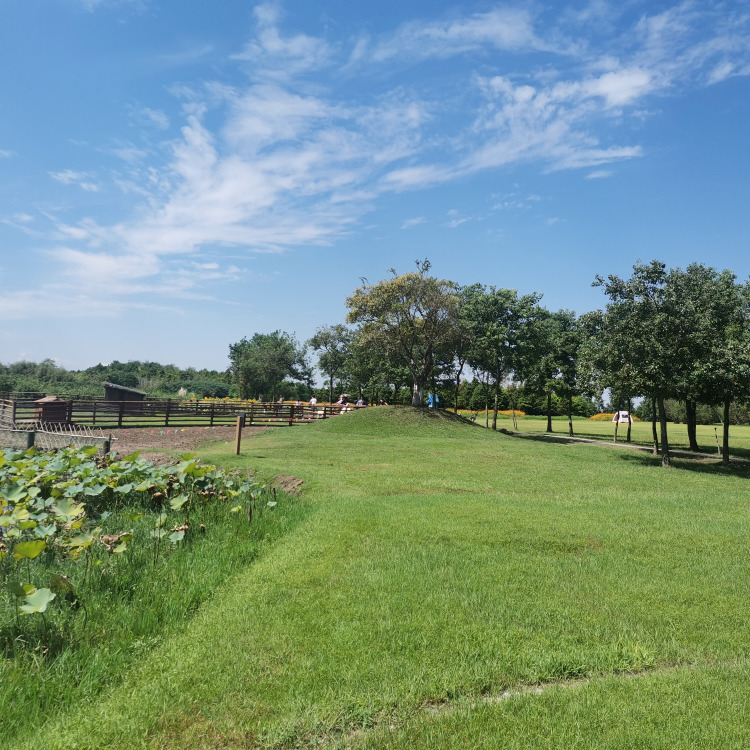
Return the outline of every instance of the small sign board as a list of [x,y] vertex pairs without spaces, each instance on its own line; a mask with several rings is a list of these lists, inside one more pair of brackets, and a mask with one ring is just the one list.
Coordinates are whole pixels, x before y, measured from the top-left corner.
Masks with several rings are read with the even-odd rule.
[[632,423],[632,418],[628,411],[619,411],[614,413],[612,420],[612,422],[623,423]]

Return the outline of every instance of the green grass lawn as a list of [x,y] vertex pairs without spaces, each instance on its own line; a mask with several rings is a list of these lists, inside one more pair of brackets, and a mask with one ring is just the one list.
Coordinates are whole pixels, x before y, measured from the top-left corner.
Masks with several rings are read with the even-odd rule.
[[582,443],[559,444],[502,435],[443,414],[422,410],[383,408],[360,411],[304,427],[274,431],[245,439],[240,458],[228,443],[205,448],[205,459],[228,468],[251,469],[266,478],[282,473],[304,479],[306,515],[251,565],[240,567],[179,632],[171,634],[127,670],[118,684],[104,691],[81,691],[79,700],[11,741],[12,748],[383,747],[406,748],[586,747],[743,748],[749,746],[747,682],[750,670],[750,589],[748,469],[725,470],[713,460],[676,459],[671,470],[660,469],[658,456]]
[[[614,441],[614,425],[610,420],[602,421],[579,418],[574,418],[573,423],[575,437]],[[730,454],[735,457],[750,458],[750,425],[730,425]],[[697,425],[697,439],[700,450],[710,455],[717,455],[717,439],[720,446],[722,439],[722,425]],[[652,428],[650,422],[637,421],[632,423],[631,440],[635,445],[652,446]],[[687,425],[669,422],[668,429],[670,448],[677,449],[688,449]],[[517,420],[519,433],[545,433],[547,424],[546,417],[536,416],[525,416]],[[562,436],[568,436],[568,417],[553,417],[553,432]],[[498,420],[498,428],[513,429],[511,418],[500,414]],[[483,411],[478,413],[470,412],[460,412],[469,418],[476,413],[476,424],[485,427],[485,415]],[[625,443],[627,434],[627,424],[620,424],[618,430],[618,442]],[[489,416],[490,426],[492,421],[492,412]]]

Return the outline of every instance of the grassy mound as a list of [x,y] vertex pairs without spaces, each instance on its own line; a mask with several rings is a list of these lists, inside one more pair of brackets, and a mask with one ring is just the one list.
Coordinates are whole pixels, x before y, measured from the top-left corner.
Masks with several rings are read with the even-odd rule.
[[446,411],[406,406],[386,406],[357,410],[317,423],[317,428],[328,433],[352,435],[362,435],[386,437],[398,436],[453,437],[465,439],[470,434],[480,432],[479,427],[462,417]]

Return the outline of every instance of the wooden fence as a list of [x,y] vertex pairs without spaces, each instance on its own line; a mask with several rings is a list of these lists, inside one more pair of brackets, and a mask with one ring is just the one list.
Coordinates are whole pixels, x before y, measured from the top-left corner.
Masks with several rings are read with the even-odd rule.
[[[32,425],[39,422],[53,422],[109,429],[161,427],[216,426],[234,425],[239,414],[245,414],[245,425],[282,426],[307,423],[341,414],[343,407],[336,405],[320,405],[312,407],[306,404],[297,405],[288,403],[252,403],[228,400],[212,401],[193,401],[181,399],[170,399],[139,401],[104,401],[98,398],[83,397],[42,406],[30,400],[0,399],[0,425],[15,426]],[[347,411],[357,408],[351,405],[343,409]]]

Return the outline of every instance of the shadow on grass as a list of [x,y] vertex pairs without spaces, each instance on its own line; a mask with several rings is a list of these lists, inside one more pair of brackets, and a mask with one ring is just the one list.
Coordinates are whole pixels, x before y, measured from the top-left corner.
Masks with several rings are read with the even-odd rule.
[[[605,441],[605,440],[579,436],[571,437],[562,435],[515,433],[513,437],[539,442],[572,445],[592,444],[611,448],[618,447],[618,458],[625,461],[639,463],[644,466],[661,465],[661,454],[653,454],[651,447],[632,443]],[[744,456],[735,455],[731,457],[740,460],[731,462],[729,466],[724,465],[716,454],[711,452],[692,452],[681,449],[672,449],[671,454],[671,464],[672,468],[716,475],[750,477],[750,464]]]
[[[734,476],[750,478],[750,464],[745,463],[733,462],[728,465],[723,464],[719,458],[710,454],[689,454],[685,451],[675,455],[671,455],[671,468],[675,469],[707,474],[726,476]],[[620,454],[619,458],[625,461],[647,465],[661,466],[661,456],[639,451],[625,454]]]

